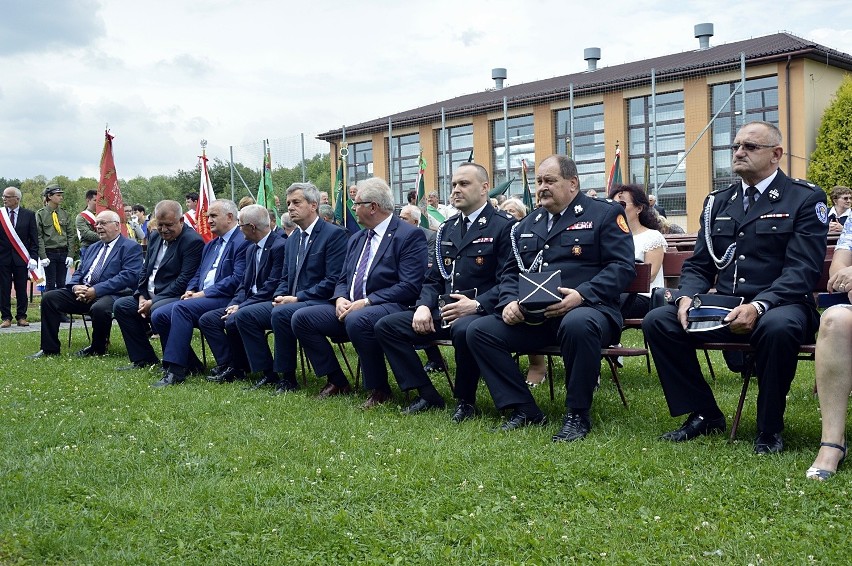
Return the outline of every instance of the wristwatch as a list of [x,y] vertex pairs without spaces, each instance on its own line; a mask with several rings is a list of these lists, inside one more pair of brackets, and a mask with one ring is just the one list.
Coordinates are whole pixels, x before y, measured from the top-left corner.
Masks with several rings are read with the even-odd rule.
[[370,299],[366,297],[364,298],[365,304],[365,306],[370,306],[371,304]]
[[477,314],[482,315],[486,314],[485,310],[479,302],[480,301],[475,301],[476,305],[476,312]]
[[765,306],[760,302],[758,301],[754,301],[750,303],[748,303],[756,309],[758,319],[762,317],[765,314],[766,310]]

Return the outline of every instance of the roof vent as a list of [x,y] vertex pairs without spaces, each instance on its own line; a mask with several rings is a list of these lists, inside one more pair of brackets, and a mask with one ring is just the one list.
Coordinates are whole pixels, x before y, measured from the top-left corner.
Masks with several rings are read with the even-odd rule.
[[584,58],[587,63],[587,71],[595,71],[597,68],[597,62],[601,57],[601,49],[596,47],[589,48],[584,48]]
[[699,41],[699,49],[708,49],[710,46],[710,39],[714,34],[714,25],[711,23],[702,23],[694,26],[694,35]]
[[498,91],[504,87],[503,82],[507,77],[507,68],[492,68],[492,78],[495,82],[495,87]]

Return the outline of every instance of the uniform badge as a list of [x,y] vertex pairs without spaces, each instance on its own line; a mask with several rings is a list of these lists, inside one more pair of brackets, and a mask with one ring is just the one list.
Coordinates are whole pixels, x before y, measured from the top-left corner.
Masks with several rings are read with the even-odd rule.
[[475,263],[480,266],[484,265],[485,262],[484,257],[480,256],[477,256],[475,259]]
[[817,203],[815,209],[817,217],[823,224],[828,224],[828,211],[827,207],[825,203],[819,202],[821,203]]
[[769,198],[771,201],[775,201],[779,199],[780,198],[780,194],[777,188],[772,188],[768,193]]
[[478,220],[478,224],[482,226],[486,224],[486,220],[487,221],[485,217],[480,217]]
[[582,206],[582,205],[577,204],[574,208],[574,211],[575,215],[579,215],[583,213],[584,209]]
[[452,259],[448,257],[444,259],[444,265],[448,267],[452,265]]
[[574,245],[572,248],[572,254],[575,256],[580,256],[582,253],[582,247],[579,245]]
[[664,294],[664,299],[667,303],[671,303],[673,300],[673,295],[670,289],[666,288]]
[[625,233],[629,233],[630,231],[625,218],[623,215],[619,214],[616,221],[619,228]]
[[542,213],[540,213],[535,217],[534,222],[538,222],[542,216]]
[[696,296],[693,301],[692,304],[692,306],[696,308],[700,307],[702,303],[700,297]]

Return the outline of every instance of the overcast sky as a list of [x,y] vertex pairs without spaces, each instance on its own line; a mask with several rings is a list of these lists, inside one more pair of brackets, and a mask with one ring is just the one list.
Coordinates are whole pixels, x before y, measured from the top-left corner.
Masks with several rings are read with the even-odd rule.
[[117,171],[121,178],[172,173],[195,166],[201,138],[209,140],[208,155],[228,159],[228,146],[237,146],[236,160],[252,167],[261,166],[260,139],[273,138],[273,162],[291,165],[299,158],[299,133],[305,133],[308,156],[329,146],[312,138],[318,133],[492,87],[491,68],[508,68],[507,86],[584,70],[583,48],[602,47],[601,67],[697,48],[692,26],[704,22],[715,23],[714,45],[785,31],[847,53],[852,53],[852,2],[847,0],[754,2],[609,0],[604,2],[469,0],[361,0],[357,2],[258,0],[148,0],[137,2],[114,0],[0,0],[0,177],[96,176],[107,122],[114,137]]

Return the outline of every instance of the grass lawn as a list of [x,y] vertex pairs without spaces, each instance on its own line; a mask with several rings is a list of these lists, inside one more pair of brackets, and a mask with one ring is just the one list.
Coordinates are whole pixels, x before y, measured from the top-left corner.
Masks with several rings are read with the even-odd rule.
[[[457,426],[449,420],[451,410],[404,418],[397,413],[406,399],[397,390],[395,403],[366,413],[358,408],[364,396],[317,401],[312,398],[323,384],[311,375],[305,389],[282,396],[244,390],[245,383],[214,385],[196,377],[179,386],[157,391],[148,386],[159,377],[150,371],[114,372],[115,367],[127,363],[117,326],[109,357],[79,360],[68,356],[26,362],[22,357],[38,349],[38,333],[0,336],[0,564],[345,564],[518,564],[631,563],[848,564],[852,467],[824,484],[804,479],[820,437],[818,402],[812,395],[813,363],[801,363],[787,409],[786,452],[763,458],[752,454],[756,388],[751,389],[737,443],[728,444],[722,435],[677,445],[656,440],[658,435],[682,423],[669,417],[656,375],[647,375],[642,358],[627,359],[622,381],[631,407],[624,409],[606,371],[593,408],[593,429],[586,441],[555,445],[550,440],[562,415],[564,387],[557,387],[557,401],[550,402],[546,386],[534,392],[552,422],[548,426],[503,434],[491,432],[499,417],[483,384],[478,401],[483,417]],[[718,399],[730,418],[741,384],[716,358]],[[86,344],[81,327],[75,330],[71,352]],[[449,398],[444,376],[436,375],[435,384]],[[636,344],[640,335],[631,330],[623,341]]]

